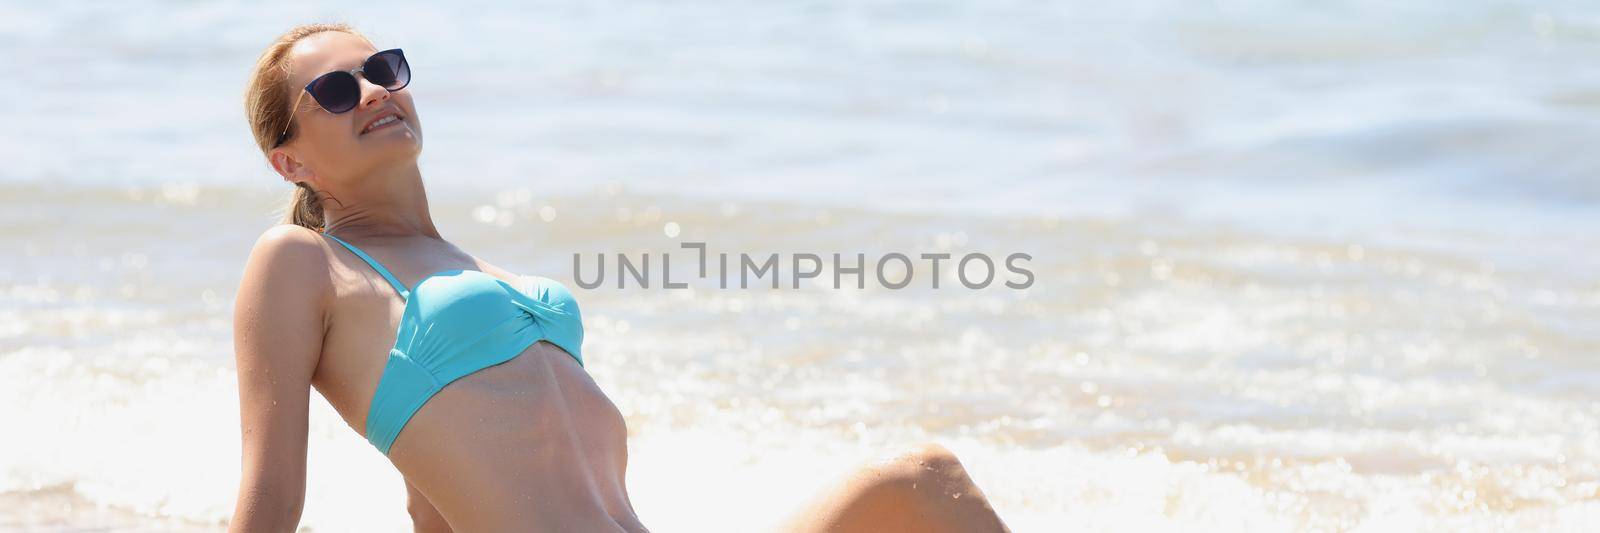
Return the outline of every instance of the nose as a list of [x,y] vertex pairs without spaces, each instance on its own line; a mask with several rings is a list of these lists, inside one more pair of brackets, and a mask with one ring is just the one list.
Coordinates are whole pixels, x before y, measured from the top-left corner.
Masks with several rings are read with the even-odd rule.
[[362,98],[361,109],[367,109],[375,105],[380,105],[390,98],[389,91],[381,86],[375,84],[366,79],[365,76],[357,76],[361,90]]

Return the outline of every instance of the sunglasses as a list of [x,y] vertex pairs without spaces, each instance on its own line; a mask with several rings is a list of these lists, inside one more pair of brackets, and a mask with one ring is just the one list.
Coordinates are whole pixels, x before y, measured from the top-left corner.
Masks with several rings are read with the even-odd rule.
[[[321,108],[333,114],[342,114],[355,108],[361,99],[361,87],[355,75],[359,74],[370,82],[392,92],[405,88],[409,83],[411,76],[409,66],[401,50],[397,48],[375,53],[364,60],[362,66],[346,71],[332,71],[318,77],[307,84],[291,109],[291,125],[294,111],[298,109],[302,97],[308,92]],[[275,147],[287,141],[290,124],[286,124],[284,131],[279,134]]]

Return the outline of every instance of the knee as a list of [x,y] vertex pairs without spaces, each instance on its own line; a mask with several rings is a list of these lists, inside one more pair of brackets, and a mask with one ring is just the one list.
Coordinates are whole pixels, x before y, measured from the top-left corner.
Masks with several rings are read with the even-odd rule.
[[876,460],[860,470],[845,489],[820,514],[819,523],[828,524],[820,529],[831,531],[907,531],[930,532],[981,531],[1007,531],[954,453],[937,443],[922,443],[884,459]]
[[916,445],[874,465],[862,471],[864,484],[877,492],[891,492],[915,495],[939,493],[963,492],[971,485],[971,481],[960,461],[953,452],[938,444],[929,442]]
[[967,477],[964,467],[954,453],[938,443],[932,442],[925,442],[915,446],[896,457],[895,462],[902,466],[912,477],[922,479],[939,479],[958,478],[963,479]]
[[906,455],[920,463],[943,467],[949,467],[960,468],[960,462],[953,452],[936,442],[924,442],[913,447]]

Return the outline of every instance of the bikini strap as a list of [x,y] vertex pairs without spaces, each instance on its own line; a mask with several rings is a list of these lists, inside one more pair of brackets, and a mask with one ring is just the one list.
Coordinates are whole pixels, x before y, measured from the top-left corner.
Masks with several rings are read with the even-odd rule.
[[409,299],[409,292],[402,283],[377,261],[363,251],[339,238],[327,233],[323,234],[341,244],[362,259],[385,278],[398,292],[404,298]]

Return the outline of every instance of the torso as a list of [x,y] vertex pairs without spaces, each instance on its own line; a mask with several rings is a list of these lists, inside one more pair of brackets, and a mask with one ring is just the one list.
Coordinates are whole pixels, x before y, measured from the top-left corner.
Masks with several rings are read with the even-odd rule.
[[[387,455],[409,483],[423,493],[457,532],[526,530],[645,531],[633,512],[625,490],[626,429],[620,412],[577,361],[556,345],[540,340],[509,361],[474,372],[445,386],[409,420]],[[368,265],[333,244],[329,249],[335,292],[330,301],[322,354],[311,383],[358,434],[364,430],[368,408],[392,346],[405,303]],[[385,265],[409,287],[426,273],[446,268],[473,268],[512,282],[514,275],[466,256],[412,269],[388,260]],[[382,248],[363,246],[370,253],[394,258]]]

